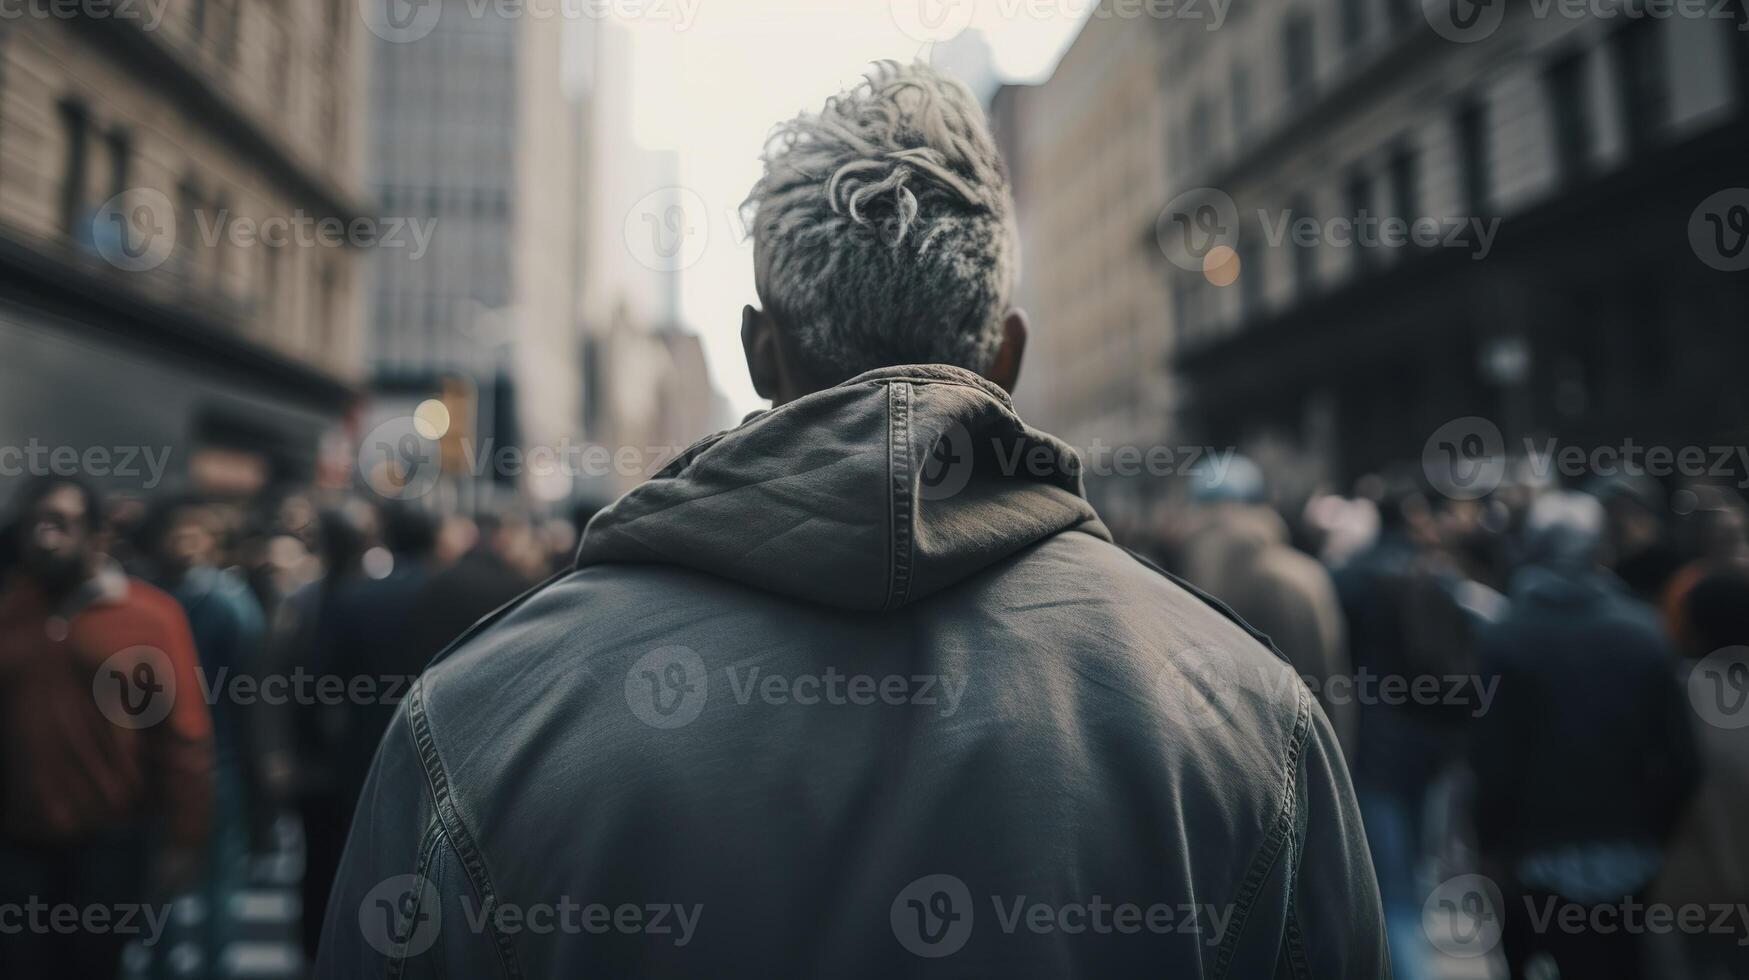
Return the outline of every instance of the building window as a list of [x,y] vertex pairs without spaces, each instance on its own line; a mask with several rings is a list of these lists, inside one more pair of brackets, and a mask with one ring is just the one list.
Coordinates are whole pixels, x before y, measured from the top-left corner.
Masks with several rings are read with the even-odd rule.
[[1406,29],[1422,20],[1422,0],[1386,0],[1385,4],[1386,14],[1393,29],[1399,31]]
[[1589,159],[1592,129],[1585,85],[1585,60],[1583,52],[1575,52],[1555,62],[1547,72],[1545,79],[1553,125],[1553,137],[1556,164],[1561,178],[1570,179],[1584,172]]
[[1663,40],[1659,19],[1643,15],[1633,19],[1613,36],[1618,58],[1618,72],[1628,146],[1635,153],[1645,150],[1668,116],[1667,72],[1662,48]]
[[1299,223],[1305,220],[1316,221],[1309,199],[1302,196],[1294,199],[1289,206],[1289,219],[1285,244],[1291,249],[1293,282],[1296,297],[1309,295],[1316,287],[1316,240],[1302,243],[1295,230]]
[[1459,109],[1456,119],[1458,150],[1466,205],[1472,217],[1488,216],[1492,210],[1490,162],[1491,151],[1486,106],[1479,101],[1468,101]]
[[1352,50],[1360,45],[1365,39],[1368,27],[1367,18],[1367,0],[1342,0],[1340,12],[1341,31],[1345,48]]
[[131,138],[125,130],[111,129],[107,135],[106,139],[110,160],[110,188],[109,192],[112,197],[123,194],[129,189],[131,160]]
[[1392,209],[1395,217],[1411,225],[1419,219],[1418,162],[1414,148],[1405,140],[1397,144],[1392,151],[1389,163],[1389,174],[1392,198]]
[[1263,231],[1259,228],[1255,233],[1241,234],[1237,250],[1239,264],[1238,279],[1240,303],[1240,317],[1242,321],[1256,319],[1262,315],[1264,304],[1265,269],[1264,254],[1260,246]]
[[1351,248],[1355,251],[1355,268],[1362,269],[1370,265],[1375,258],[1372,246],[1377,244],[1376,239],[1377,228],[1372,208],[1373,181],[1367,173],[1357,168],[1350,173],[1345,188],[1346,209],[1353,223]]
[[1302,13],[1292,13],[1285,18],[1283,29],[1283,53],[1288,104],[1294,104],[1306,98],[1312,86],[1315,67],[1312,34],[1309,19]]
[[61,189],[60,206],[63,230],[71,237],[83,241],[88,237],[82,227],[87,209],[86,197],[88,182],[88,140],[90,121],[88,111],[82,102],[70,99],[62,102],[60,108],[66,153]]
[[1244,67],[1235,65],[1231,73],[1230,90],[1232,124],[1236,143],[1243,142],[1251,126],[1250,84],[1249,75]]
[[1193,104],[1191,112],[1189,134],[1190,145],[1188,158],[1194,168],[1200,167],[1214,158],[1213,145],[1213,112],[1206,97],[1199,97]]

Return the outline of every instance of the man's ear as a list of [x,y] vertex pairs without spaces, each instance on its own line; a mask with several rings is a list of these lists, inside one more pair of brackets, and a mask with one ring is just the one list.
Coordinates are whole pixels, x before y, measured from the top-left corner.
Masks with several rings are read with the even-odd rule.
[[749,374],[756,392],[761,399],[776,401],[782,388],[782,366],[773,320],[751,305],[744,307],[741,336]]
[[1028,336],[1028,324],[1025,312],[1013,308],[1005,317],[1002,324],[1002,340],[991,367],[985,374],[985,378],[1012,394],[1015,390],[1024,357]]

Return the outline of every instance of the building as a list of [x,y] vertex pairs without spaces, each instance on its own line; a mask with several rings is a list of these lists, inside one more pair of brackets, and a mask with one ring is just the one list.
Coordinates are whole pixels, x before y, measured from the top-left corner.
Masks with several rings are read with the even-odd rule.
[[559,449],[580,434],[582,418],[581,342],[575,320],[580,264],[581,117],[579,104],[566,86],[567,24],[517,8],[446,0],[421,11],[407,29],[383,29],[374,45],[368,181],[385,214],[422,223],[431,230],[427,249],[377,250],[369,353],[374,399],[365,428],[395,430],[424,399],[441,398],[449,407],[442,477],[432,502],[469,508],[485,496],[526,492],[558,500],[572,490],[549,480],[530,486],[524,467],[496,463],[500,450]]
[[[1416,0],[1293,0],[1235,6],[1222,30],[1162,19],[1169,186],[1157,239],[1139,220],[1134,233],[1160,261],[1180,339],[1172,361],[1185,397],[1179,421],[1204,441],[1240,446],[1274,461],[1293,482],[1345,487],[1356,475],[1421,458],[1429,436],[1450,420],[1479,416],[1501,429],[1508,456],[1528,438],[1578,445],[1742,443],[1749,434],[1749,397],[1738,377],[1749,350],[1741,324],[1749,302],[1749,278],[1728,270],[1728,226],[1749,227],[1749,191],[1734,199],[1749,141],[1749,39],[1742,5],[1680,5],[1657,16],[1570,16],[1562,5],[1424,5]],[[1421,230],[1418,241],[1388,235],[1387,219]],[[1184,252],[1210,259],[1208,269],[1180,259]],[[1721,227],[1719,243],[1705,238],[1709,221]]]
[[580,71],[586,122],[584,142],[588,180],[581,204],[584,216],[583,289],[577,312],[585,337],[585,438],[592,453],[583,467],[583,493],[599,501],[610,500],[650,477],[686,446],[731,424],[726,401],[713,386],[700,339],[680,326],[680,283],[687,267],[699,257],[705,223],[717,220],[697,194],[683,188],[677,154],[638,145],[631,116],[635,95],[627,31],[607,23],[593,23]]
[[[992,123],[1010,172],[1023,244],[1018,304],[1030,314],[1031,340],[1016,403],[1024,419],[1069,441],[1092,460],[1101,447],[1153,447],[1168,435],[1173,403],[1165,361],[1172,339],[1166,287],[1155,259],[1137,247],[1142,215],[1156,213],[1165,197],[1166,166],[1159,97],[1159,36],[1128,19],[1092,13],[1048,80],[1039,85],[1003,86],[992,101]],[[1108,512],[1119,512],[1147,493],[1144,480],[1124,480],[1095,466],[1089,468],[1089,494]]]
[[[331,234],[365,213],[360,181],[361,120],[354,107],[365,51],[352,0],[295,3],[233,2],[120,5],[16,5],[0,23],[0,353],[7,379],[0,387],[0,449],[113,453],[109,462],[83,462],[76,468],[99,484],[122,491],[186,488],[244,494],[275,483],[344,482],[351,457],[340,434],[361,377],[360,253],[344,235]],[[57,465],[12,454],[0,459],[0,484]],[[151,452],[169,460],[156,478],[115,459]]]

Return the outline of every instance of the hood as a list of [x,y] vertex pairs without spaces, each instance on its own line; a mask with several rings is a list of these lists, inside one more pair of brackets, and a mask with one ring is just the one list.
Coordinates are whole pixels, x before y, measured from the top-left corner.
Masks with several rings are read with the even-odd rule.
[[1021,422],[1006,392],[966,370],[940,365],[884,368],[751,417],[737,428],[702,441],[590,521],[580,545],[578,567],[607,563],[656,563],[686,567],[808,602],[853,610],[892,609],[934,594],[1037,542],[1072,529],[1111,540],[1083,493],[1081,461],[1070,446]]

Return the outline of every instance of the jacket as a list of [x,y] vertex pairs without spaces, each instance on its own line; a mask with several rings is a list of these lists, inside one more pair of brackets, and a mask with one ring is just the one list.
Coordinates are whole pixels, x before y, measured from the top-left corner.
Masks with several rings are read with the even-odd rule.
[[697,445],[590,522],[574,570],[494,614],[438,657],[411,690],[377,752],[330,905],[316,971],[320,976],[1150,976],[1375,978],[1389,975],[1379,898],[1350,784],[1330,725],[1289,666],[1234,617],[1117,547],[1081,493],[1080,462],[1064,444],[1021,423],[1005,392],[958,368],[911,365],[872,372],[765,413]]

